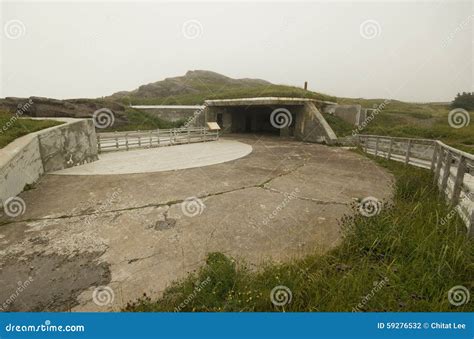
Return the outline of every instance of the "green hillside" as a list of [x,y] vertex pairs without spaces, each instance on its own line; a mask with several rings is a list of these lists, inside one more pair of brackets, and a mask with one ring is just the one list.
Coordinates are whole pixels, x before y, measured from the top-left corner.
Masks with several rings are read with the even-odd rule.
[[[448,115],[452,108],[449,104],[427,103],[420,104],[403,102],[395,100],[387,101],[385,106],[366,127],[359,134],[369,134],[419,138],[438,139],[454,147],[458,148],[467,152],[474,153],[474,112],[470,112],[470,117],[471,123],[461,128],[454,128],[449,125],[448,119]],[[336,117],[329,117],[328,121],[339,137],[350,135],[355,128]],[[366,108],[376,108],[384,102],[384,99],[354,99],[340,98],[337,103],[346,104],[360,104]]]
[[153,83],[141,86],[137,89],[132,91],[123,91],[114,94],[108,98],[119,100],[126,105],[130,104],[137,105],[141,104],[156,105],[180,105],[200,104],[209,99],[258,97],[269,96],[303,97],[324,100],[333,101],[337,98],[331,96],[314,92],[291,86],[271,84],[272,83],[259,79],[233,79],[215,72],[199,71],[189,71],[184,76],[169,78]]
[[[453,146],[474,154],[474,123],[458,129],[451,127],[448,123],[448,113],[452,108],[449,103],[408,103],[397,100],[350,98],[338,98],[333,96],[305,90],[297,87],[272,84],[262,79],[233,79],[214,72],[198,70],[188,72],[183,76],[168,78],[164,80],[141,86],[137,90],[119,92],[107,98],[119,101],[123,104],[176,105],[202,104],[206,99],[224,99],[273,96],[278,97],[301,97],[336,102],[340,104],[359,104],[365,108],[376,108],[385,103],[383,107],[376,116],[360,133],[365,134],[374,134],[403,137],[439,139]],[[129,111],[130,126],[121,129],[141,127],[143,129],[170,125],[147,116],[145,112],[139,113]],[[334,116],[326,115],[326,118],[339,137],[351,135],[355,128]],[[474,118],[471,113],[471,121]]]

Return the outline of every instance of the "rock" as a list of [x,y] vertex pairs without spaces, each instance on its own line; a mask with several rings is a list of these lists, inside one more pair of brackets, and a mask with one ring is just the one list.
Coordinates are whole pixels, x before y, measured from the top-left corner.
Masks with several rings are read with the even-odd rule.
[[13,97],[8,97],[4,99],[0,99],[0,111],[5,111],[13,114],[18,113],[22,116],[41,117],[58,117],[81,118],[91,118],[95,111],[102,108],[108,108],[115,114],[115,121],[114,126],[119,126],[129,123],[125,113],[126,107],[112,100],[94,99],[74,99],[62,100],[40,97],[21,98]]

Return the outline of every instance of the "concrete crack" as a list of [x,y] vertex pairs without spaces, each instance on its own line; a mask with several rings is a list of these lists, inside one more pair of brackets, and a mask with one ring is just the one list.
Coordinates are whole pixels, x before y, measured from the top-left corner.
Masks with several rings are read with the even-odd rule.
[[[181,204],[186,199],[179,199],[161,203],[152,203],[134,207],[129,207],[86,213],[63,215],[53,217],[49,217],[26,219],[10,221],[0,224],[2,226],[9,224],[21,222],[31,222],[49,220],[66,219],[87,216],[97,216],[109,213],[113,213],[137,210],[152,207],[163,207],[167,206],[170,207],[177,204]],[[290,170],[284,172],[274,176],[258,184],[250,185],[228,190],[221,191],[213,193],[205,194],[198,196],[197,198],[201,199],[235,192],[251,188],[259,188],[277,193],[283,194],[286,193],[267,187],[269,183],[278,178],[292,174],[306,165],[303,163]],[[297,199],[312,201],[321,204],[338,204],[347,205],[347,203],[326,201],[311,198],[297,197]]]
[[[319,199],[310,198],[306,197],[296,196],[294,198],[299,200],[310,201],[314,202],[318,204],[325,205],[349,205],[351,204],[347,202],[335,201],[327,201]],[[276,189],[270,188],[265,188],[267,187],[263,188],[263,189],[276,193],[283,194],[288,193]]]

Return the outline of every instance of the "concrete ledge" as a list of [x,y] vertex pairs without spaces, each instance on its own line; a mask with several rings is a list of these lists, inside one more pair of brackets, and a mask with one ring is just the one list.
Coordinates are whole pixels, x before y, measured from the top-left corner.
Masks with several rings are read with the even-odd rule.
[[231,99],[209,100],[205,100],[205,105],[210,106],[225,106],[260,105],[303,105],[309,102],[313,102],[318,100],[303,98],[281,97],[259,97],[257,98],[247,98]]
[[[97,142],[92,119],[53,118],[53,120],[64,122],[63,124],[28,134],[15,140],[0,150],[0,206],[2,206],[5,200],[22,192],[25,186],[34,183],[45,173],[52,171],[66,168],[97,160]],[[45,120],[48,118],[41,118],[36,120]]]
[[149,109],[167,109],[172,110],[174,109],[191,110],[203,109],[206,106],[200,105],[132,105],[131,107],[133,108],[146,110]]

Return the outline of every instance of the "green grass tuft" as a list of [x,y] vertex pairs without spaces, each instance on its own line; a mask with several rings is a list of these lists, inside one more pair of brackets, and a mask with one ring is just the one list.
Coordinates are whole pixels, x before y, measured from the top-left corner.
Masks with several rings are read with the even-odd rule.
[[356,127],[339,117],[332,114],[323,114],[323,115],[325,119],[331,127],[336,135],[339,137],[350,136],[352,135],[352,131],[356,130]]
[[4,112],[0,112],[0,148],[4,147],[11,142],[16,139],[29,133],[35,132],[40,130],[62,124],[62,122],[55,121],[51,120],[46,120],[20,119],[13,115],[9,113]]

